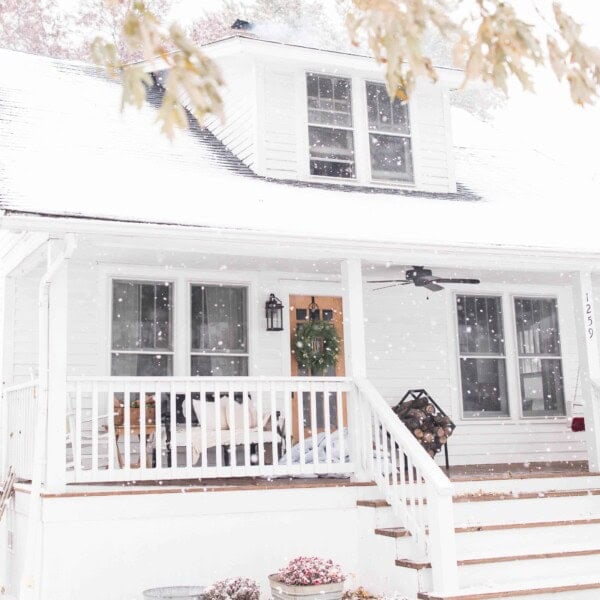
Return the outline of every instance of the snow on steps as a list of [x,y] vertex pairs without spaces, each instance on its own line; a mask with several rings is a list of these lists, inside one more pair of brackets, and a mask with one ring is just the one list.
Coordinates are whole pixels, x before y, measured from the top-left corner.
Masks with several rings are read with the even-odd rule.
[[[597,473],[584,476],[525,479],[501,479],[489,481],[462,481],[457,485],[454,506],[460,587],[460,593],[443,600],[480,600],[498,598],[506,599],[526,597],[535,600],[600,599],[600,477]],[[397,521],[386,501],[379,499],[359,500],[359,506],[371,507],[371,523],[377,540],[370,548],[382,557],[387,556],[396,560],[398,570],[405,574],[397,579],[398,589],[407,594],[407,585],[416,580],[415,591],[423,600],[435,600],[440,597],[431,592],[431,569],[428,563],[416,555],[410,534],[401,528],[395,527]],[[556,573],[568,573],[568,577],[556,579]]]

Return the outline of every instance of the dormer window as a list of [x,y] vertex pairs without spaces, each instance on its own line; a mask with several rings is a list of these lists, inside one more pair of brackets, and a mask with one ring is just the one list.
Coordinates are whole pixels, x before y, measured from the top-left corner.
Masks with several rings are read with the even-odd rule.
[[367,82],[366,86],[371,174],[373,180],[414,182],[408,103],[395,98],[392,103],[384,84],[379,83]]
[[345,178],[355,178],[355,162],[351,86],[351,79],[309,73],[306,80],[307,86],[310,163],[310,175]]

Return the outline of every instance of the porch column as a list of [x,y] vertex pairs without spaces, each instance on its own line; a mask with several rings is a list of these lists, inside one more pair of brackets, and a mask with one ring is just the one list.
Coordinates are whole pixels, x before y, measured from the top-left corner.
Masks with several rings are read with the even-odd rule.
[[581,386],[584,401],[585,431],[587,451],[590,471],[600,471],[600,395],[595,392],[591,381],[600,381],[600,347],[598,343],[598,338],[600,331],[596,317],[593,295],[591,272],[587,271],[577,272],[575,284],[575,306],[578,330],[577,339],[578,344]]
[[[366,379],[366,358],[362,274],[362,267],[360,259],[348,259],[343,261],[341,267],[343,304],[344,343],[346,375],[354,379]],[[350,459],[354,465],[354,478],[360,481],[365,481],[370,479],[365,467],[364,452],[365,442],[357,389],[353,385],[353,391],[349,394],[348,413],[348,432]]]
[[[68,283],[68,261],[63,261],[53,276],[50,285],[48,300],[48,347],[47,351],[48,363],[48,373],[40,373],[41,387],[43,387],[44,376],[48,375],[47,452],[46,477],[46,488],[61,489],[66,483],[66,427],[67,405],[67,388],[66,383],[67,367]],[[49,244],[49,264],[51,264],[64,249],[64,244],[58,240],[51,240]]]
[[363,295],[362,264],[360,259],[346,259],[341,264],[343,300],[344,341],[346,364],[346,373],[350,378],[366,378],[366,356]]

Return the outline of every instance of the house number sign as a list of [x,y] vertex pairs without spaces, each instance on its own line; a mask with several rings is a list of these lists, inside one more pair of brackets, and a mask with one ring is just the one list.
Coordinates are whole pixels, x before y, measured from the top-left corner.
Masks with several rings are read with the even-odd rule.
[[585,297],[585,327],[586,325],[588,339],[593,339],[595,334],[595,325],[593,311],[592,307],[592,303],[589,292],[586,292]]

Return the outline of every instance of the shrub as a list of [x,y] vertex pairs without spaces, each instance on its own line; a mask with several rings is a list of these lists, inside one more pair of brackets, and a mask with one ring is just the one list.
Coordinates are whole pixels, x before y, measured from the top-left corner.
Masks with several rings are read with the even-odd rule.
[[343,582],[345,578],[339,565],[335,564],[329,559],[324,559],[317,557],[308,557],[300,556],[290,561],[288,565],[280,570],[278,574],[279,581],[287,585],[299,585],[306,586],[339,583]]
[[218,581],[206,589],[204,595],[204,600],[259,600],[260,590],[258,585],[254,580],[247,578],[237,577],[235,578],[230,578]]

